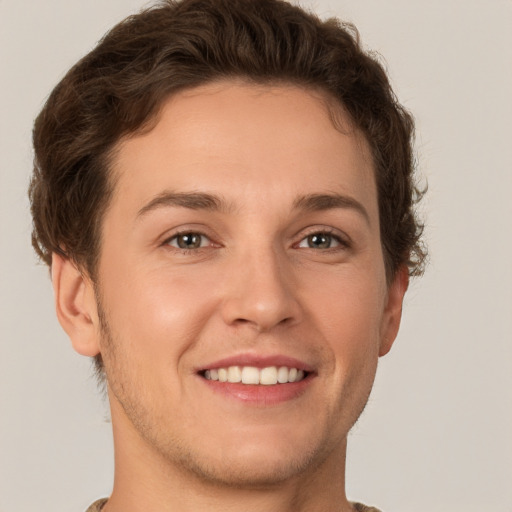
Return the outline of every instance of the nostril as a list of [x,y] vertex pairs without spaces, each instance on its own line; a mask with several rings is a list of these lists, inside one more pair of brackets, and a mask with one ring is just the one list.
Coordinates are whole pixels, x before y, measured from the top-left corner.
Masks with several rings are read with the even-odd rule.
[[246,324],[251,323],[250,320],[243,318],[238,318],[234,320],[234,323]]

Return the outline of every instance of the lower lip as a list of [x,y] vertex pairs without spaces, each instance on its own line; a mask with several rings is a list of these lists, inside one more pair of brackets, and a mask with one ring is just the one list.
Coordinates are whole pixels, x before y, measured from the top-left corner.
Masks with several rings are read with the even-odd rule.
[[306,378],[298,382],[282,384],[268,385],[249,385],[238,383],[233,383],[210,380],[200,377],[203,382],[211,389],[215,392],[247,404],[264,406],[277,405],[300,397],[310,385],[313,379],[313,375],[309,374]]

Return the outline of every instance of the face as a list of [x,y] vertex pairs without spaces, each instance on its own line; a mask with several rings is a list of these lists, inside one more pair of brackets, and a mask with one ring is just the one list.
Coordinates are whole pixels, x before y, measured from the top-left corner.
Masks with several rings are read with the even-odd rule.
[[377,198],[370,153],[364,140],[345,122],[343,131],[335,128],[321,94],[289,86],[259,87],[237,83],[218,83],[177,94],[166,103],[153,130],[120,143],[113,166],[117,189],[104,220],[97,295],[101,325],[96,325],[95,344],[105,363],[115,434],[172,465],[211,480],[235,483],[258,483],[283,480],[304,474],[343,455],[347,433],[363,409],[373,383],[378,357],[388,350],[396,334],[404,287],[387,285],[380,238]]

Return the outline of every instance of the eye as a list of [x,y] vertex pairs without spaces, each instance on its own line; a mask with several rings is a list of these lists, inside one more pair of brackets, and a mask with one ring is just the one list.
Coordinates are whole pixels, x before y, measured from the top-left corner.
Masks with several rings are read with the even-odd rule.
[[329,249],[341,246],[342,242],[339,237],[335,236],[330,233],[326,232],[317,232],[309,235],[301,241],[297,246],[301,248],[324,249]]
[[166,241],[166,244],[179,249],[186,250],[190,250],[199,249],[207,246],[210,244],[210,240],[204,235],[200,233],[194,232],[186,232],[175,235]]

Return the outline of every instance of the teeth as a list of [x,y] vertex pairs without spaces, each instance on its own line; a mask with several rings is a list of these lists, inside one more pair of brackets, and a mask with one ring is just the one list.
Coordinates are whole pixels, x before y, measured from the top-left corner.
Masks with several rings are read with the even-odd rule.
[[259,384],[260,382],[260,372],[258,368],[252,367],[243,367],[242,372],[242,377],[241,382],[244,384]]
[[276,379],[277,377],[277,382],[281,383],[294,382],[289,380],[290,370],[286,367],[281,367],[277,370]]
[[228,382],[233,383],[237,383],[242,381],[242,371],[240,367],[236,366],[233,366],[228,368],[227,373],[227,378]]
[[242,367],[238,366],[230,366],[230,367],[205,370],[204,377],[209,380],[214,380],[222,382],[236,383],[240,383],[251,385],[270,385],[290,383],[300,381],[305,378],[305,372],[296,368],[280,367],[273,366],[262,368],[247,366]]
[[265,385],[273,385],[277,384],[278,380],[278,371],[276,367],[270,367],[266,368],[263,368],[260,372],[260,384]]

